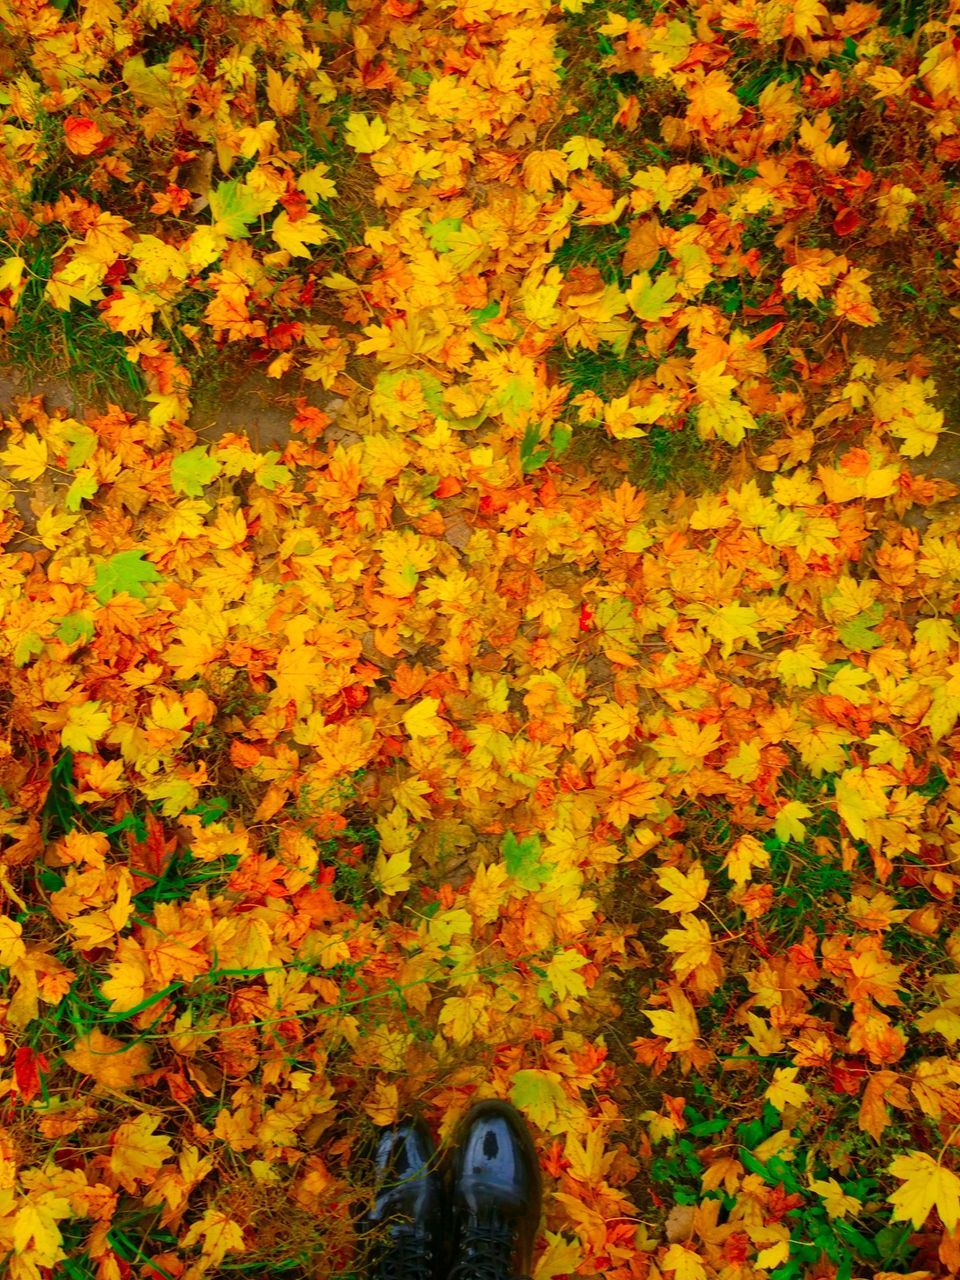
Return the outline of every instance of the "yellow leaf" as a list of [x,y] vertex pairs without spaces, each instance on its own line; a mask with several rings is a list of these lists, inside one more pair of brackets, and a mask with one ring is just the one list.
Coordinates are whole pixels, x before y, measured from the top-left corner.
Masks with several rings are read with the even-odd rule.
[[142,1042],[125,1048],[123,1042],[106,1035],[96,1027],[89,1034],[78,1039],[72,1049],[66,1051],[63,1056],[68,1065],[83,1075],[91,1076],[97,1083],[116,1089],[126,1089],[140,1076],[148,1070],[150,1058],[150,1047]]
[[854,838],[863,839],[867,835],[866,823],[886,815],[889,803],[883,786],[891,787],[895,780],[878,767],[863,768],[859,766],[844,771],[838,779],[836,785],[837,810]]
[[809,806],[799,801],[790,801],[779,810],[775,822],[775,832],[778,840],[782,842],[793,840],[799,843],[805,839],[806,831],[802,820],[813,815]]
[[428,697],[420,700],[403,714],[403,723],[410,737],[415,738],[432,737],[446,732],[446,723],[436,714],[439,707],[439,699]]
[[876,423],[904,441],[899,452],[911,458],[932,453],[944,425],[944,413],[934,408],[928,401],[938,393],[934,379],[922,379],[913,374],[908,382],[900,380],[878,386],[873,396],[872,409]]
[[282,117],[290,116],[296,108],[298,99],[298,87],[296,81],[292,76],[285,78],[272,67],[267,67],[266,90],[268,104],[273,112]]
[[850,1213],[859,1211],[862,1207],[861,1201],[854,1196],[844,1193],[841,1186],[833,1177],[827,1180],[819,1180],[811,1179],[809,1183],[810,1189],[822,1198],[827,1213],[830,1218],[842,1218]]
[[709,888],[709,881],[699,861],[693,864],[687,874],[674,867],[661,868],[657,873],[657,880],[660,887],[668,892],[669,896],[655,905],[660,909],[680,914],[695,912],[705,898]]
[[946,1229],[952,1232],[960,1219],[960,1178],[953,1172],[944,1168],[926,1153],[912,1152],[892,1160],[887,1171],[902,1181],[902,1185],[887,1198],[894,1207],[893,1221],[910,1221],[916,1229],[922,1227],[934,1206]]
[[371,154],[381,149],[388,141],[390,136],[382,119],[376,116],[370,122],[362,113],[349,113],[344,138],[348,145],[361,154]]
[[[110,977],[100,984],[101,994],[111,1002],[110,1011],[114,1013],[123,1013],[132,1009],[145,999],[148,975],[143,961],[136,955],[131,954],[127,958],[109,965]],[[122,937],[119,946],[123,955],[124,943],[129,944],[131,940]]]
[[48,463],[48,447],[46,441],[31,433],[26,433],[21,444],[12,444],[5,450],[0,453],[0,461],[9,468],[13,478],[17,480],[36,481],[43,475]]
[[562,149],[571,170],[587,168],[593,159],[600,159],[603,155],[605,145],[598,139],[581,135],[577,135],[568,140],[564,145]]
[[587,989],[585,981],[578,971],[589,963],[587,957],[572,949],[567,949],[554,956],[546,966],[547,981],[561,1001],[569,996],[578,997],[587,995]]
[[152,1183],[164,1160],[173,1156],[173,1151],[169,1137],[154,1134],[161,1117],[144,1113],[120,1125],[113,1134],[109,1168],[128,1192],[133,1193],[137,1191],[139,1183]]
[[92,700],[83,703],[70,705],[67,714],[67,722],[61,730],[61,744],[77,752],[86,753],[92,752],[94,743],[100,740],[111,726],[111,718],[108,712],[102,709],[100,701]]
[[402,851],[386,856],[381,849],[377,855],[371,875],[372,880],[381,893],[387,896],[392,896],[408,890],[412,884],[409,874],[411,867],[410,852]]
[[523,181],[528,190],[539,196],[545,196],[555,183],[564,184],[568,176],[569,168],[566,160],[559,150],[550,149],[543,151],[531,151],[523,162]]
[[662,937],[662,943],[670,951],[676,953],[676,958],[673,962],[673,968],[677,978],[681,981],[697,968],[709,964],[713,956],[713,946],[709,924],[694,915],[683,914],[680,918],[681,929],[668,930]]
[[182,1246],[187,1248],[201,1239],[201,1267],[203,1271],[219,1267],[227,1252],[242,1252],[246,1251],[242,1228],[222,1211],[214,1208],[207,1208],[199,1222],[195,1222],[181,1239]]
[[802,1106],[809,1101],[809,1093],[803,1085],[796,1082],[795,1078],[798,1073],[798,1067],[780,1068],[775,1070],[773,1083],[767,1088],[764,1095],[778,1111],[783,1111],[786,1106]]
[[152,333],[154,314],[157,308],[157,304],[134,288],[126,285],[121,287],[118,294],[112,297],[103,312],[106,323],[112,330],[126,334]]
[[761,752],[760,744],[755,741],[738,743],[737,751],[723,764],[723,772],[737,780],[749,783],[757,778],[760,772]]
[[789,688],[809,688],[814,684],[818,672],[828,664],[811,642],[802,642],[793,648],[781,650],[778,654],[775,663],[776,672],[780,680]]
[[568,1240],[559,1234],[546,1229],[544,1236],[547,1242],[547,1248],[540,1256],[533,1274],[532,1280],[555,1280],[559,1277],[566,1277],[576,1273],[583,1259],[583,1248],[577,1240]]
[[672,1011],[664,1010],[645,1010],[643,1015],[650,1020],[655,1035],[666,1038],[668,1042],[666,1047],[672,1052],[686,1052],[693,1048],[699,1037],[699,1029],[694,1008],[682,989],[673,985],[668,990]]
[[[25,1277],[39,1274],[36,1267],[53,1268],[67,1256],[61,1248],[63,1239],[56,1220],[72,1216],[70,1199],[52,1190],[39,1191],[31,1189],[29,1199],[21,1200],[12,1219],[12,1240],[15,1256],[8,1260],[13,1263],[18,1255],[25,1266],[20,1275]],[[9,1230],[11,1224],[10,1217],[5,1214],[5,1224]],[[15,1279],[15,1272],[9,1274]]]
[[448,997],[444,1002],[439,1015],[439,1025],[444,1035],[460,1048],[470,1043],[477,1034],[483,1035],[489,1026],[488,1007],[491,999],[486,991],[480,990],[469,995]]
[[0,965],[9,968],[24,959],[26,955],[26,947],[22,939],[22,925],[8,916],[0,916]]
[[309,247],[321,244],[328,238],[329,234],[316,214],[308,212],[296,221],[291,220],[285,209],[275,219],[270,230],[276,243],[293,256],[309,258],[313,257]]
[[676,1280],[707,1280],[707,1272],[698,1254],[678,1242],[670,1245],[661,1262],[662,1268],[667,1271],[672,1271]]
[[376,1126],[387,1126],[395,1123],[399,1114],[399,1090],[395,1083],[378,1077],[371,1096],[363,1104],[363,1108]]
[[731,879],[738,888],[744,887],[752,878],[753,868],[769,868],[769,854],[757,838],[748,832],[738,838],[725,857],[724,865]]

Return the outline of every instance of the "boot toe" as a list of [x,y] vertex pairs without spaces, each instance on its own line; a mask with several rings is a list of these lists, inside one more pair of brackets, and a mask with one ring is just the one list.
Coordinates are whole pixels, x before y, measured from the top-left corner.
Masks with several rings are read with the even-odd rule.
[[400,1214],[425,1223],[433,1218],[438,1209],[441,1195],[440,1177],[436,1169],[436,1151],[431,1134],[423,1121],[416,1119],[401,1122],[388,1128],[379,1138],[374,1159],[377,1189],[374,1206],[368,1217],[375,1222]]
[[454,1187],[458,1199],[469,1212],[477,1212],[489,1207],[514,1214],[539,1214],[541,1187],[539,1163],[531,1137],[520,1115],[510,1104],[493,1099],[475,1105],[464,1119],[455,1172]]

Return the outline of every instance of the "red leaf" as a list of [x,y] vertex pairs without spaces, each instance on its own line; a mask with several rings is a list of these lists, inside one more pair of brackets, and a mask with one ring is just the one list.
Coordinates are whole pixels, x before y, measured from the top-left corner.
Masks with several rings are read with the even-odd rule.
[[837,234],[843,236],[851,234],[861,223],[862,219],[857,211],[851,208],[844,208],[838,213],[833,222],[833,228]]
[[21,1046],[16,1052],[14,1062],[14,1072],[18,1088],[25,1102],[30,1102],[40,1090],[40,1073],[49,1070],[49,1063],[44,1054],[38,1052],[27,1046]]

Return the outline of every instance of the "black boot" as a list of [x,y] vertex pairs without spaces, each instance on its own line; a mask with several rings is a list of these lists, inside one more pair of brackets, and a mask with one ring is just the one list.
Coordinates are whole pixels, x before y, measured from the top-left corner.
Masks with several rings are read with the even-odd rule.
[[441,1280],[444,1268],[442,1253],[444,1222],[443,1191],[433,1139],[425,1123],[419,1119],[403,1121],[386,1129],[379,1140],[374,1158],[377,1190],[373,1209],[363,1218],[362,1226],[374,1236],[367,1250],[368,1280]]
[[451,1209],[456,1263],[448,1280],[517,1280],[531,1271],[534,1245],[540,1221],[542,1186],[539,1163],[531,1136],[520,1113],[508,1102],[487,1099],[474,1105],[460,1123],[454,1141],[456,1147],[451,1168]]

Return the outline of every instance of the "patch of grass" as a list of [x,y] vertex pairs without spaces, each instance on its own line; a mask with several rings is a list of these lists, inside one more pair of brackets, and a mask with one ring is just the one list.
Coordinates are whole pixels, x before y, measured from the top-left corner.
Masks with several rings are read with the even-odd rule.
[[58,244],[56,231],[45,227],[31,244],[32,252],[27,260],[28,279],[11,328],[0,341],[3,358],[8,365],[23,371],[29,380],[41,381],[62,377],[75,392],[92,398],[115,397],[127,408],[145,392],[146,386],[140,369],[127,359],[125,352],[128,339],[105,326],[98,312],[74,304],[68,312],[55,308],[43,293],[53,270],[53,258]]
[[626,226],[601,227],[574,225],[564,242],[555,252],[552,263],[566,273],[575,267],[593,267],[598,270],[606,283],[615,283],[623,286],[625,282],[620,263],[630,233]]
[[645,438],[637,440],[630,473],[631,481],[643,488],[671,492],[684,491],[695,496],[716,483],[718,473],[715,445],[701,440],[694,429],[689,426],[681,430],[671,430],[653,425]]
[[622,395],[636,378],[647,376],[657,368],[656,363],[646,352],[641,342],[633,341],[624,355],[619,355],[606,343],[595,351],[581,347],[572,352],[564,353],[557,367],[557,375],[562,382],[570,387],[570,396],[573,397],[585,391],[593,391],[605,400]]

